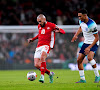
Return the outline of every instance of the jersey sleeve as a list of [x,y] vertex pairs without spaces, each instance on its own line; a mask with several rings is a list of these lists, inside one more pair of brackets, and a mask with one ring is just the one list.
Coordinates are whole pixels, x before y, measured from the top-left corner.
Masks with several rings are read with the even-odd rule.
[[78,45],[78,48],[82,48],[80,46],[80,42]]
[[94,27],[92,30],[93,35],[94,34],[97,34],[98,32],[97,27]]
[[65,34],[65,31],[63,29],[59,28],[60,29],[60,33],[63,34]]
[[79,22],[80,25],[82,23],[80,19]]
[[57,27],[57,25],[53,23],[51,24],[52,28],[52,31],[56,29],[55,28]]
[[31,39],[33,40],[33,41],[37,39],[38,39],[39,34]]
[[[56,24],[52,23],[52,30],[56,30],[58,27]],[[65,34],[65,31],[63,29],[59,28],[61,34]]]
[[81,48],[83,44],[83,42],[79,42],[78,47],[79,48]]
[[92,23],[89,28],[92,33],[93,34],[97,34],[98,32],[97,28],[97,24],[96,23]]

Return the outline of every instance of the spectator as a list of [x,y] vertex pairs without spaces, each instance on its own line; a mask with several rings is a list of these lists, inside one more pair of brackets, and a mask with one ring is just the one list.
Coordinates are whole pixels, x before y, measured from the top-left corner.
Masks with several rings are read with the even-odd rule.
[[[71,25],[76,24],[74,25],[78,24],[77,13],[77,11],[81,8],[86,8],[89,12],[90,15],[89,16],[95,20],[97,24],[100,24],[100,13],[99,15],[100,7],[100,1],[98,0],[91,0],[91,5],[89,0],[80,0],[82,1],[77,0],[49,0],[51,1],[44,0],[40,3],[42,4],[38,4],[37,0],[1,0],[0,3],[0,24],[3,25],[34,25],[32,24],[36,25],[37,23],[35,19],[37,15],[41,13],[46,14],[48,20],[57,24],[64,24]],[[63,7],[60,6],[63,5]],[[93,12],[94,14],[94,15],[92,14]],[[53,1],[53,3],[51,2]]]

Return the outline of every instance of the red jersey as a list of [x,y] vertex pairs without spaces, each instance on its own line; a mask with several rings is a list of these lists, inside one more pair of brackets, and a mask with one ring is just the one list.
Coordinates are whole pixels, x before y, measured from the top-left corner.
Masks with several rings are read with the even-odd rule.
[[[56,30],[56,26],[57,28],[56,24],[49,22],[47,22],[44,27],[41,27],[40,23],[39,25],[38,23],[39,34],[35,37],[31,39],[33,40],[38,39],[38,43],[37,47],[39,47],[43,45],[47,45],[51,47],[49,48],[53,48],[55,43],[55,31],[53,30]],[[60,29],[60,33],[65,34],[65,31],[63,29],[59,28]]]
[[38,25],[39,32],[38,37],[38,43],[37,47],[44,45],[49,45],[51,49],[52,48],[54,47],[55,39],[55,32],[52,30],[54,30],[56,26],[57,25],[50,22],[47,22],[44,27],[40,27],[42,26],[39,24]]

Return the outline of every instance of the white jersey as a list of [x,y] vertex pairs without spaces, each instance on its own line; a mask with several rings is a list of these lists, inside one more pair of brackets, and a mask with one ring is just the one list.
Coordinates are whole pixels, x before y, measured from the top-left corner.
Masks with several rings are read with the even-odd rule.
[[[93,34],[97,34],[98,33],[97,29],[97,25],[92,19],[88,18],[90,20],[86,23],[82,22],[84,21],[79,20],[79,23],[81,27],[83,33],[84,39],[85,37],[84,43],[88,44],[92,44],[95,38]],[[97,45],[99,45],[99,41],[97,41]]]

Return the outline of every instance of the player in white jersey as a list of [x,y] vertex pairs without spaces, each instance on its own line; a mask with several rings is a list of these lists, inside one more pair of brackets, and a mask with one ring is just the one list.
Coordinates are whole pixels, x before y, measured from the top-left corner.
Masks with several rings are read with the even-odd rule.
[[76,38],[77,40],[79,34],[82,32],[83,32],[84,39],[85,37],[84,44],[82,46],[81,51],[80,49],[79,55],[77,60],[78,66],[80,77],[80,81],[79,81],[75,83],[86,83],[86,82],[84,74],[83,64],[82,63],[85,56],[87,55],[87,57],[89,61],[93,68],[95,76],[95,80],[94,83],[99,83],[100,79],[99,73],[97,68],[96,61],[92,58],[94,58],[94,54],[96,53],[99,43],[99,37],[97,29],[97,24],[91,19],[87,16],[87,10],[83,9],[82,9],[78,12],[79,22],[80,26],[78,30],[75,34],[71,41],[72,42],[76,41]]

